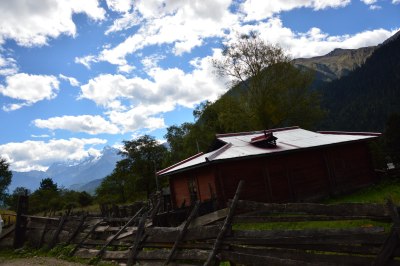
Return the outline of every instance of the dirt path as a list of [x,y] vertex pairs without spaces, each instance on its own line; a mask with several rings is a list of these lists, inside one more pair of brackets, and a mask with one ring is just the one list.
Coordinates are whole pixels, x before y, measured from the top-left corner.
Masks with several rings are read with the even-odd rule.
[[41,266],[45,265],[56,266],[82,266],[87,264],[85,264],[78,263],[66,261],[54,258],[46,257],[21,258],[11,259],[5,259],[0,257],[0,265],[3,266]]

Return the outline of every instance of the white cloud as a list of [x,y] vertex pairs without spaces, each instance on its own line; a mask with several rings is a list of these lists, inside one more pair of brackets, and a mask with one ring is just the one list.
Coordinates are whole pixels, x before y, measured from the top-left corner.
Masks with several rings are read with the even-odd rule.
[[298,8],[311,8],[315,10],[320,10],[330,8],[337,8],[346,6],[350,4],[351,0],[294,0],[290,1],[286,0],[276,0],[272,1],[258,0],[246,0],[240,5],[240,9],[246,16],[245,20],[249,21],[252,20],[260,20],[271,17],[275,15],[284,11],[289,11]]
[[78,87],[80,86],[80,84],[78,80],[72,77],[69,77],[62,74],[59,74],[59,78],[61,79],[69,82],[71,86]]
[[113,21],[113,25],[108,28],[105,33],[106,35],[115,32],[121,31],[132,27],[141,23],[142,21],[139,14],[135,12],[131,13],[128,13],[128,12],[123,14],[121,18],[116,19]]
[[377,0],[361,0],[364,4],[369,5],[371,5],[377,2]]
[[252,31],[259,32],[261,37],[266,41],[273,44],[278,44],[284,48],[293,58],[318,56],[326,54],[337,48],[351,49],[380,44],[385,40],[397,32],[400,29],[389,30],[381,29],[369,30],[352,35],[344,35],[332,36],[327,33],[322,32],[319,28],[311,28],[308,32],[302,33],[292,31],[290,28],[284,27],[280,18],[275,17],[266,21],[255,24],[240,26],[234,29],[228,38],[228,42],[233,40],[237,35],[237,33],[242,34]]
[[[136,33],[128,37],[121,43],[114,47],[103,50],[100,54],[97,59],[101,61],[106,61],[112,64],[123,66],[127,64],[125,57],[147,46],[166,44],[174,44],[173,50],[176,55],[180,55],[185,52],[190,52],[194,47],[202,45],[205,38],[214,37],[220,37],[224,36],[224,30],[228,29],[238,21],[237,16],[231,13],[229,9],[232,0],[204,0],[182,1],[171,0],[167,1],[150,1],[138,1],[133,12],[140,14],[143,21],[142,25]],[[135,14],[133,17],[135,24],[139,20]]]
[[22,46],[34,46],[47,44],[49,38],[56,38],[62,34],[73,36],[76,34],[76,27],[72,19],[72,14],[82,13],[94,20],[103,20],[105,17],[105,11],[99,5],[98,0],[84,0],[86,1],[77,0],[37,1],[23,0],[14,0],[10,1],[0,1],[0,12],[2,17],[0,21],[0,39],[12,39]]
[[94,116],[88,115],[83,115],[79,116],[71,116],[53,117],[45,120],[41,119],[37,119],[32,122],[37,127],[42,128],[46,128],[52,130],[60,129],[67,130],[74,132],[82,132],[87,133],[93,135],[105,133],[112,134],[116,134],[120,132],[117,126],[113,125],[102,117],[98,115]]
[[378,10],[382,8],[381,6],[377,5],[370,5],[369,8],[371,10]]
[[400,0],[392,0],[392,4],[399,4],[400,2]]
[[98,61],[94,55],[86,55],[88,56],[80,57],[75,57],[74,62],[77,63],[84,65],[87,69],[90,69],[92,63],[98,62]]
[[15,59],[14,59],[10,57],[4,57],[4,56],[0,54],[0,76],[7,76],[16,74],[18,71],[19,70],[16,62]]
[[0,93],[6,96],[16,100],[22,101],[22,103],[18,103],[7,106],[3,106],[3,110],[10,111],[18,109],[24,106],[29,106],[39,101],[52,99],[56,97],[59,87],[59,82],[56,77],[52,76],[40,75],[32,75],[24,73],[19,73],[12,76],[6,77],[6,86],[0,85]]
[[157,54],[152,54],[154,55],[147,56],[142,59],[141,62],[143,66],[145,71],[149,72],[150,70],[155,68],[158,67],[158,62],[166,58],[166,56],[165,55]]
[[[80,98],[85,98],[93,101],[98,105],[103,107],[110,111],[106,112],[111,122],[121,128],[123,132],[133,131],[142,128],[146,128],[151,130],[165,127],[164,119],[159,115],[173,110],[177,105],[191,108],[196,104],[207,99],[212,100],[216,99],[227,90],[226,85],[226,81],[216,76],[213,72],[213,68],[210,61],[211,56],[200,59],[200,58],[193,59],[191,63],[194,69],[191,73],[185,73],[182,69],[175,68],[163,69],[154,65],[148,72],[150,79],[139,78],[139,77],[130,78],[120,75],[103,74],[91,79],[88,83],[81,86],[81,93]],[[214,50],[214,57],[220,56],[220,50]],[[148,66],[155,62],[147,62]]]
[[132,0],[106,0],[107,5],[110,10],[122,13],[128,12],[131,9],[133,2]]
[[16,143],[8,143],[0,146],[0,154],[2,157],[7,159],[10,164],[11,169],[17,171],[46,170],[48,166],[57,161],[74,160],[79,160],[89,156],[90,153],[98,151],[93,146],[101,144],[103,145],[108,141],[97,138],[83,139],[71,138],[69,139],[54,139],[47,142],[43,141],[30,141],[32,140]]

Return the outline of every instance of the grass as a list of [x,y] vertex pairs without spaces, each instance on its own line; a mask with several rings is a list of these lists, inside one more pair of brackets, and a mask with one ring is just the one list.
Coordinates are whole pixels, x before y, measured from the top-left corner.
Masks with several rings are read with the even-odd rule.
[[379,203],[384,204],[388,198],[392,199],[396,205],[400,205],[400,177],[398,178],[383,179],[380,183],[376,184],[360,190],[351,194],[330,198],[323,202],[326,203],[331,204],[336,203],[343,203],[347,202],[354,203]]

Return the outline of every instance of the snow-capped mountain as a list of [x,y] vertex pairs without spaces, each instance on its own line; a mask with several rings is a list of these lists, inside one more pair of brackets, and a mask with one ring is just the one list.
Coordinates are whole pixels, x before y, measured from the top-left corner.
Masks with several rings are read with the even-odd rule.
[[45,171],[13,172],[12,184],[9,187],[9,192],[11,192],[17,187],[25,187],[33,191],[38,188],[41,180],[50,177],[59,187],[63,187],[68,189],[81,190],[80,187],[84,187],[88,183],[94,180],[101,179],[110,174],[114,169],[116,162],[122,158],[118,153],[117,149],[107,146],[106,146],[99,156],[90,156],[78,161],[72,161],[58,162],[54,163]]

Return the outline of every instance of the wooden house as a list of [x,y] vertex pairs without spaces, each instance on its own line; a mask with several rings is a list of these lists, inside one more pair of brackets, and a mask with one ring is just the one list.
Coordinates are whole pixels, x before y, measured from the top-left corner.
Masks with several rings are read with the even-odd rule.
[[378,137],[380,133],[320,132],[314,132],[295,127],[261,131],[217,135],[211,152],[198,154],[160,171],[156,174],[161,177],[165,176],[169,177],[172,204],[174,208],[190,205],[198,199],[203,202],[215,198],[221,207],[225,206],[228,199],[233,198],[238,182],[243,179],[245,183],[240,198],[243,199],[264,202],[284,202],[307,201],[352,190],[371,184],[376,179],[367,142]]

